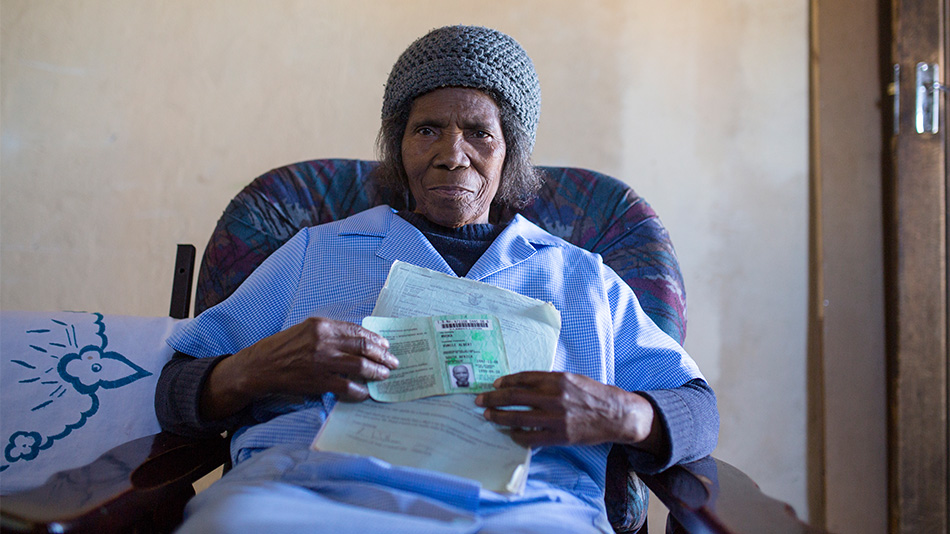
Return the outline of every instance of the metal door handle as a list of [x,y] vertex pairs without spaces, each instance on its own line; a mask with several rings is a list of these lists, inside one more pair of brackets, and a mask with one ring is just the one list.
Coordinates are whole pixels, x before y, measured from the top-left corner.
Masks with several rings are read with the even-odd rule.
[[915,121],[917,133],[921,134],[925,133],[936,134],[939,130],[939,110],[940,104],[939,91],[948,92],[948,86],[939,83],[939,64],[920,62],[916,66],[916,106]]

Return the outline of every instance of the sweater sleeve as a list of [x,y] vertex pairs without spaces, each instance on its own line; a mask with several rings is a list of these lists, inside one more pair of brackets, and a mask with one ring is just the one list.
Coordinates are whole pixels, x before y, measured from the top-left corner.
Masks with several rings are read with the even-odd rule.
[[166,363],[161,372],[156,389],[155,398],[155,408],[157,417],[162,429],[177,434],[192,437],[209,437],[236,428],[243,417],[241,413],[226,419],[213,421],[202,419],[200,412],[200,401],[203,388],[214,367],[229,355],[224,355],[212,358],[196,358],[177,351],[172,359]]
[[648,473],[657,473],[679,463],[694,461],[710,454],[718,443],[719,419],[715,393],[703,379],[694,379],[677,388],[645,391],[638,392],[650,401],[654,408],[656,417],[660,418],[661,427],[667,439],[668,448],[661,456],[656,456],[631,446],[625,446],[633,471]]

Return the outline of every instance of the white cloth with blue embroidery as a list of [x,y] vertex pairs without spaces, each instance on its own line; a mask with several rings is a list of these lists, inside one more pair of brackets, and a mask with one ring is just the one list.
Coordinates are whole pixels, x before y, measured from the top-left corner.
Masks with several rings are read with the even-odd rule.
[[162,366],[174,354],[164,341],[178,321],[165,317],[116,316],[82,312],[25,312],[5,311],[0,314],[0,442],[3,454],[0,463],[0,492],[5,494],[38,486],[55,472],[85,465],[118,444],[161,431],[154,410],[154,391]]
[[[420,231],[384,205],[340,221],[305,229],[267,259],[232,296],[175,332],[168,342],[177,350],[196,357],[212,357],[236,352],[314,315],[358,323],[371,313],[393,262],[398,260],[451,275],[453,271]],[[629,391],[674,388],[702,375],[691,358],[644,314],[632,290],[595,255],[551,235],[517,215],[469,271],[467,278],[478,280],[553,304],[561,312],[562,328],[555,355],[554,370],[582,374]],[[593,510],[599,530],[609,529],[603,504],[607,444],[597,446],[543,447],[534,451],[525,495],[504,498],[481,489],[473,481],[421,470],[398,469],[398,491],[429,495],[438,490],[440,501],[475,512],[541,501],[578,498]],[[236,468],[188,508],[204,516],[242,515],[230,487],[255,483],[250,479],[239,481],[257,470],[262,460],[282,451],[300,449],[308,465],[328,453],[306,451],[336,400],[328,393],[318,400],[279,396],[255,406],[255,416],[264,423],[241,429],[232,440],[232,455]],[[351,502],[380,502],[379,491],[397,490],[392,484],[346,485],[345,480],[384,480],[395,468],[375,462],[354,462],[362,468],[373,465],[373,477],[357,469],[347,475],[344,463],[336,462],[332,479],[283,481],[335,495],[331,500]],[[322,518],[324,511],[313,508],[303,515]],[[392,511],[404,515],[407,508],[401,505]],[[275,446],[269,454],[253,455]],[[353,524],[356,533],[366,525]]]

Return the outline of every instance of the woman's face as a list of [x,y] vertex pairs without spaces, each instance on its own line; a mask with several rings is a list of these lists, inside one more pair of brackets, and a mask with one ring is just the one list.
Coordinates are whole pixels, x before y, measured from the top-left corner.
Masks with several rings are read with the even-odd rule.
[[415,211],[435,223],[449,227],[488,222],[489,206],[499,187],[506,150],[505,142],[502,132],[499,109],[492,98],[479,90],[464,88],[442,88],[414,99],[402,141],[401,152],[410,190],[416,202]]

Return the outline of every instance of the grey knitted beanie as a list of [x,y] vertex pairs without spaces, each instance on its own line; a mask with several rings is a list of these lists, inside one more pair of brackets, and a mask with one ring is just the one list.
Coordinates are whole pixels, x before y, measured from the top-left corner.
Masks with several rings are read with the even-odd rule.
[[382,114],[383,120],[397,113],[415,98],[433,90],[446,87],[464,87],[490,91],[497,95],[513,108],[533,147],[540,111],[540,85],[532,62],[523,48],[510,36],[488,28],[472,26],[449,26],[433,30],[410,45],[394,64],[385,87]]

